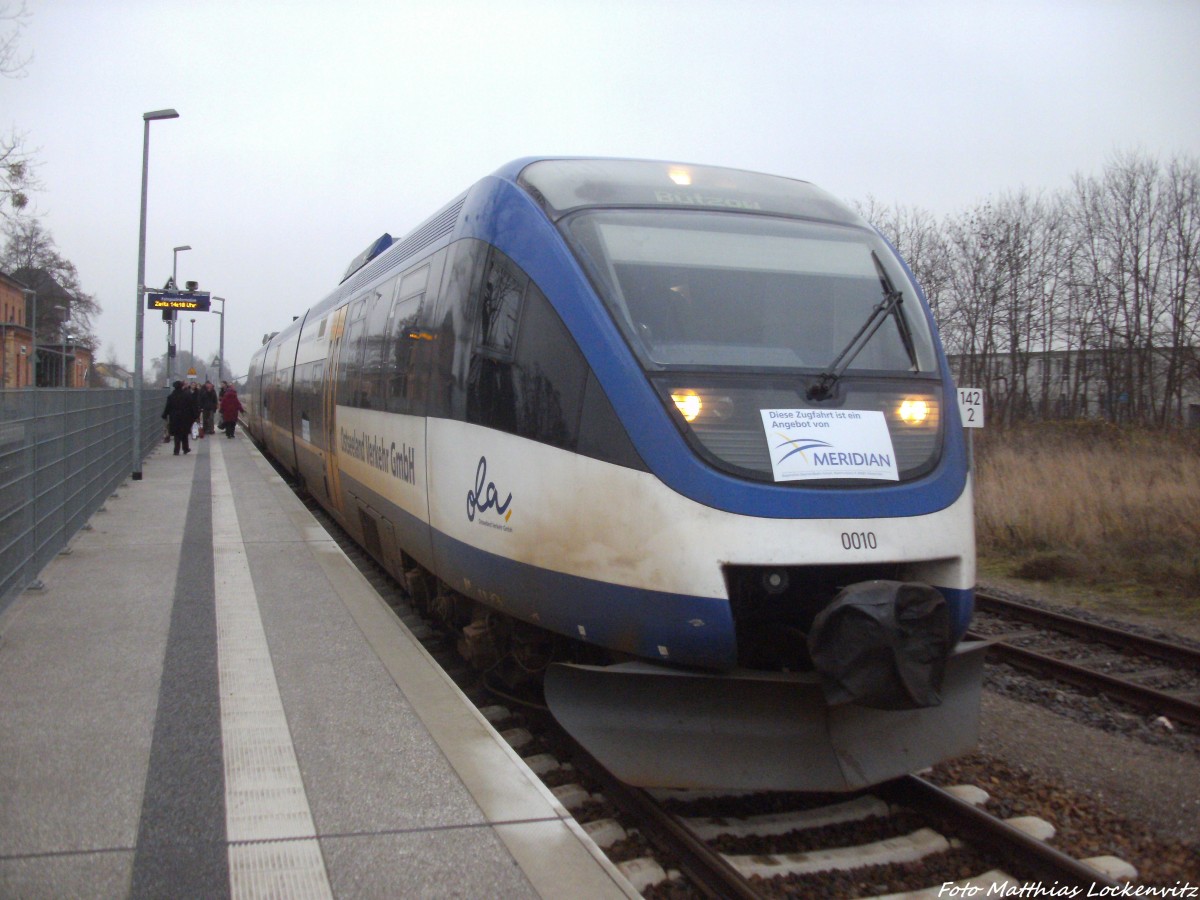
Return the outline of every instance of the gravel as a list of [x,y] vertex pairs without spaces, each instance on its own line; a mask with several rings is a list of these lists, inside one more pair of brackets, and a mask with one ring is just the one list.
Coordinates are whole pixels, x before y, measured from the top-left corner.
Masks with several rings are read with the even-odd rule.
[[[983,699],[980,737],[977,754],[937,767],[934,777],[941,783],[974,783],[993,794],[1008,815],[1040,815],[1059,829],[1054,845],[1078,858],[1115,854],[1140,870],[1139,884],[1171,887],[1186,883],[1200,885],[1200,734],[1119,707],[1101,697],[1088,697],[1026,677],[1004,666],[988,665]],[[1142,626],[1147,633],[1162,630],[1153,621]]]

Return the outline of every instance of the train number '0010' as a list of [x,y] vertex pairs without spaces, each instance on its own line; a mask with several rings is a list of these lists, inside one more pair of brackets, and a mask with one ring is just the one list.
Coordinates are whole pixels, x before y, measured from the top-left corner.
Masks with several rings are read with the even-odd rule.
[[878,545],[876,534],[871,531],[860,531],[856,532],[841,532],[841,542],[844,549],[848,550],[877,549]]

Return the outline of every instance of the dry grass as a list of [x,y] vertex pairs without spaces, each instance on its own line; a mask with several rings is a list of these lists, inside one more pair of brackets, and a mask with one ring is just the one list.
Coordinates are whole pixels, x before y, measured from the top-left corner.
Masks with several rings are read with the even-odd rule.
[[1155,595],[1188,601],[1200,612],[1200,435],[1123,430],[1104,423],[1048,423],[980,434],[976,441],[977,536],[981,558],[993,565],[1003,560],[1012,575],[1041,580],[1064,580],[1090,585],[1134,585]]

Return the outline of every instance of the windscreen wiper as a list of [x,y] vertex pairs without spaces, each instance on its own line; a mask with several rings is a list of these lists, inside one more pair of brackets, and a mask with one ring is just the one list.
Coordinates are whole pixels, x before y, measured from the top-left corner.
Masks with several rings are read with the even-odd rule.
[[909,326],[901,308],[903,303],[902,292],[896,290],[881,262],[875,252],[871,250],[871,257],[877,271],[883,293],[883,300],[873,308],[867,320],[834,360],[818,377],[807,393],[807,399],[814,401],[828,399],[845,370],[876,333],[888,315],[894,316],[902,342],[914,371],[918,368],[914,342]]

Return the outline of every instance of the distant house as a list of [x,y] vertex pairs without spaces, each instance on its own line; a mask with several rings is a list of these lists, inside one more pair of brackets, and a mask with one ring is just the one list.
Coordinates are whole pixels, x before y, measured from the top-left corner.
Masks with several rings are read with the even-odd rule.
[[107,363],[95,363],[93,370],[91,383],[108,388],[132,388],[134,375],[118,365]]
[[[72,337],[67,326],[73,297],[47,271],[37,268],[25,267],[10,273],[0,273],[0,359],[0,369],[4,375],[3,386],[10,388],[35,386],[46,387],[88,387],[94,358],[91,346]],[[36,325],[40,338],[35,344],[31,328]],[[32,310],[35,296],[38,315]]]
[[1098,418],[1120,423],[1200,426],[1200,350],[1187,347],[1184,352],[1142,354],[1100,349],[1081,351],[1033,351],[1010,354],[951,355],[948,362],[959,386],[981,388],[985,393],[989,420],[999,422],[1075,418]]
[[0,271],[0,387],[5,389],[30,387],[33,382],[33,348],[32,334],[27,323],[27,285]]

